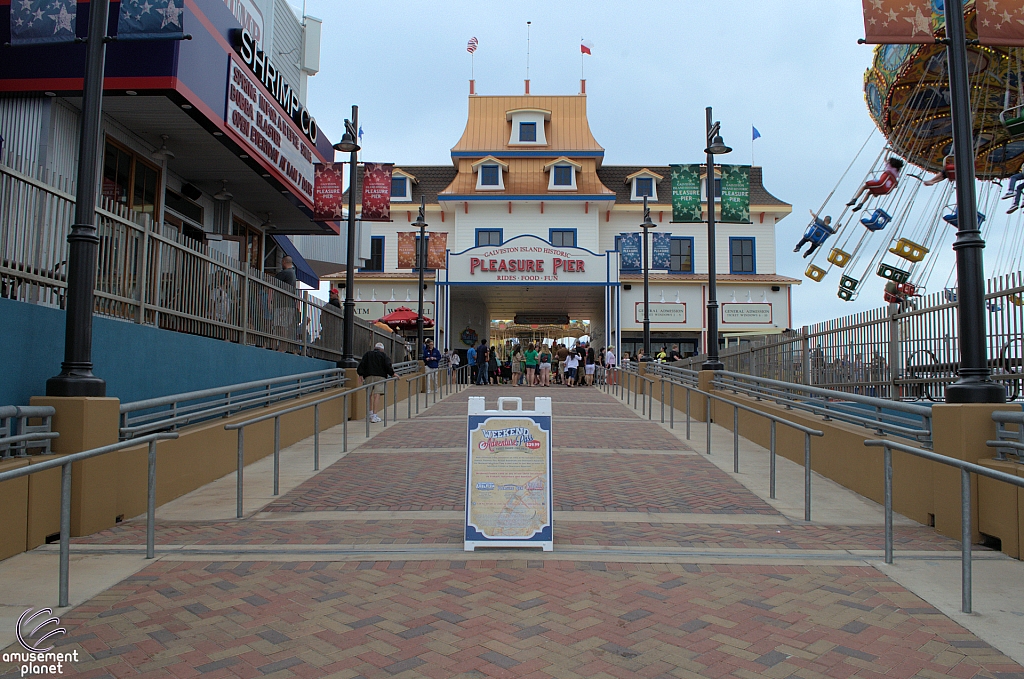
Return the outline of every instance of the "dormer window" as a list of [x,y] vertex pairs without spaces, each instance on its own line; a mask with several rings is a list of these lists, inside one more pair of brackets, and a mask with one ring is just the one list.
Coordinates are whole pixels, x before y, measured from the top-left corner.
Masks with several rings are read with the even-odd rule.
[[545,131],[545,122],[551,120],[551,112],[543,109],[517,109],[506,112],[506,120],[511,123],[511,128],[508,146],[547,146]]
[[482,165],[480,169],[480,184],[483,186],[492,187],[496,187],[500,185],[500,169],[498,165]]
[[408,181],[406,177],[400,176],[392,176],[392,182],[391,195],[393,199],[404,199],[408,197]]
[[577,191],[577,178],[578,172],[582,169],[582,165],[566,157],[560,157],[544,166],[544,170],[549,173],[549,191]]
[[395,167],[392,174],[391,193],[391,202],[412,202],[412,184],[417,183],[416,177]]
[[503,180],[504,172],[508,170],[508,164],[492,156],[488,156],[473,163],[472,168],[477,174],[477,182],[476,189],[482,191],[502,191],[505,189]]
[[642,201],[645,196],[653,202],[658,202],[657,185],[664,177],[645,168],[626,177],[625,182],[631,185],[631,194],[630,199],[633,201]]

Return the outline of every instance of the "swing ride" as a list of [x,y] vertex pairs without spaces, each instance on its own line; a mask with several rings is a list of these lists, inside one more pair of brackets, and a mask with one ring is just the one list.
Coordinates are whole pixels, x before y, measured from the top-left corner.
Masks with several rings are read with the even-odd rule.
[[[884,301],[903,304],[923,293],[939,258],[928,255],[953,238],[958,221],[954,192],[955,175],[946,46],[937,40],[931,45],[884,44],[876,47],[871,68],[865,74],[865,100],[872,119],[885,142],[851,201],[835,208],[841,212],[833,222],[833,233],[824,233],[812,222],[803,238],[817,244],[804,276],[820,283],[834,268],[839,270],[838,298],[853,302],[872,273],[885,280]],[[968,44],[968,56],[976,173],[979,184],[978,223],[989,234],[1002,192],[1000,181],[1022,171],[1024,160],[1024,48],[997,48]],[[1017,265],[1024,252],[1016,252],[1018,239],[1005,243],[1010,224],[1006,222],[1003,231],[1005,247],[996,254],[995,266]],[[812,213],[822,215],[875,134],[873,130],[820,208]],[[964,12],[968,38],[977,38],[975,9],[972,2]],[[945,35],[941,9],[932,16],[936,39]],[[955,269],[946,281],[947,289],[955,274]]]

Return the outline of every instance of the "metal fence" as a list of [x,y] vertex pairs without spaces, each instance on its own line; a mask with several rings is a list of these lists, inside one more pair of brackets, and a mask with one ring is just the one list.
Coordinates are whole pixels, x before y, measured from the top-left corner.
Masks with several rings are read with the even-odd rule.
[[[728,371],[893,400],[944,400],[945,386],[957,380],[959,353],[956,289],[948,289],[896,304],[823,322],[774,336],[744,341],[719,353]],[[991,278],[986,285],[988,363],[994,379],[1006,385],[1009,400],[1024,399],[1024,276],[1020,272]],[[674,364],[681,367],[699,369],[706,356],[695,356]]]
[[[99,246],[94,310],[96,314],[175,331],[335,361],[340,359],[344,320],[341,311],[304,292],[296,291],[269,275],[209,248],[206,244],[181,235],[174,228],[155,222],[149,214],[135,213],[102,197],[96,212]],[[0,297],[64,309],[68,253],[67,237],[74,217],[74,187],[69,180],[15,164],[15,168],[0,162]],[[359,357],[380,341],[395,362],[407,358],[405,340],[357,318],[353,353]]]

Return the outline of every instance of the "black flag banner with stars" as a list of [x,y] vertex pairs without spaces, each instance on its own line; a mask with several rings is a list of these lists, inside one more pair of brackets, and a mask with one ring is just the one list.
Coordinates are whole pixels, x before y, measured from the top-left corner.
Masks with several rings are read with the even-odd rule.
[[10,32],[12,45],[26,45],[64,43],[73,42],[76,37],[76,25],[77,5],[76,0],[12,0],[10,8]]
[[182,38],[183,31],[184,0],[120,0],[117,41],[136,40],[148,40],[174,38]]

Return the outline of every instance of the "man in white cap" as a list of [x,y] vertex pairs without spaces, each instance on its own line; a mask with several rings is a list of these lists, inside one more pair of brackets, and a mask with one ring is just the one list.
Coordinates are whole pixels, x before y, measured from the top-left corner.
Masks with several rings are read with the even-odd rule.
[[395,375],[391,359],[385,352],[383,343],[377,342],[373,349],[363,355],[357,368],[357,374],[360,379],[360,385],[364,382],[374,385],[370,387],[371,395],[371,412],[368,414],[371,422],[376,423],[383,421],[376,413],[380,396],[384,394],[384,380]]

